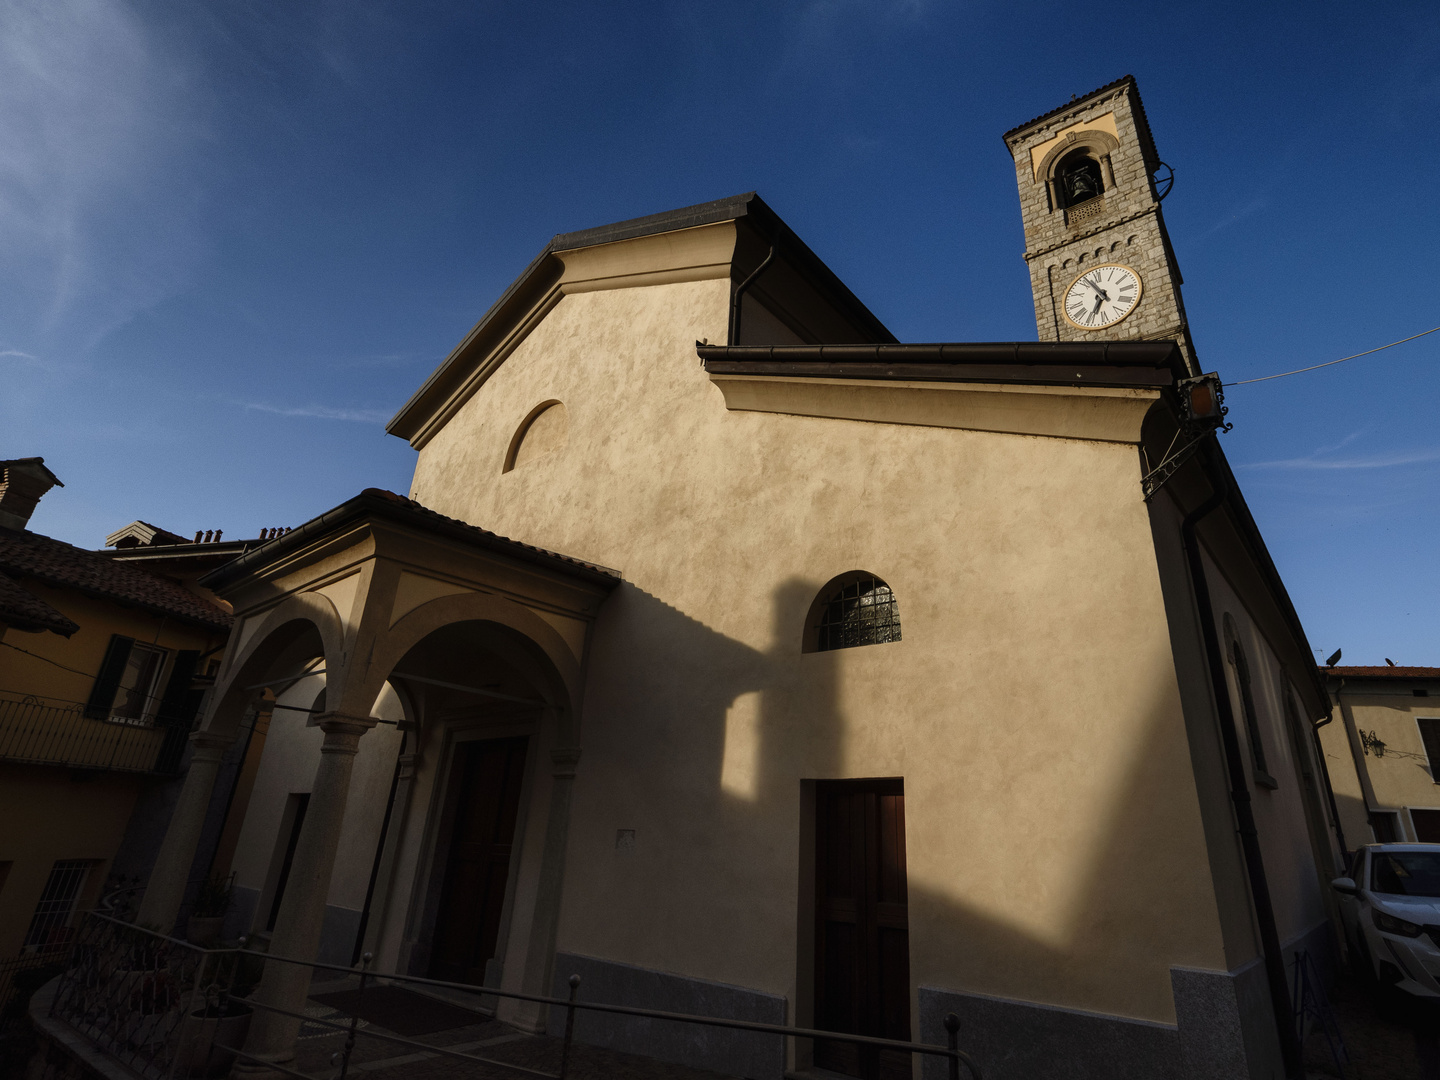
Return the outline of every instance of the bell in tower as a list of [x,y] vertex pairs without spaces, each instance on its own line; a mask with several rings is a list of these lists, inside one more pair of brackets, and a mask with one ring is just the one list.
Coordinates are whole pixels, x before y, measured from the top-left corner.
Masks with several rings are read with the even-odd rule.
[[1177,340],[1193,372],[1198,373],[1180,292],[1181,279],[1161,213],[1161,197],[1153,177],[1161,166],[1133,77],[1127,76],[1005,133],[1005,141],[1015,161],[1038,333],[1041,340]]
[[1065,158],[1057,171],[1061,189],[1064,195],[1064,205],[1069,208],[1101,194],[1103,189],[1098,162],[1082,151]]

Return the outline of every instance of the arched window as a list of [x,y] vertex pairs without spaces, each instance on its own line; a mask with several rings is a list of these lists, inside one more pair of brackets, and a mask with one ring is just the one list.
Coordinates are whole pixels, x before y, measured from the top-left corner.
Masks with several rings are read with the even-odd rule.
[[1057,186],[1062,206],[1068,208],[1100,195],[1105,190],[1099,162],[1084,151],[1078,151],[1063,160],[1056,170]]
[[825,651],[901,640],[901,627],[896,598],[889,585],[879,578],[867,573],[850,573],[833,580],[818,596],[811,615],[811,634],[807,636],[808,651]]
[[1259,785],[1269,788],[1277,787],[1277,783],[1269,774],[1259,718],[1255,703],[1250,665],[1233,621],[1227,612],[1225,619],[1225,628],[1229,646],[1229,659],[1235,670],[1236,681],[1240,692],[1243,722],[1250,747],[1255,779]]

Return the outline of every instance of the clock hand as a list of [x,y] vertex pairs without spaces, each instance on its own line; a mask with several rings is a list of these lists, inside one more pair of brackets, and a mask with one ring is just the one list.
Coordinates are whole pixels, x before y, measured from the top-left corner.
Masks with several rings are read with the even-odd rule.
[[1107,301],[1110,299],[1107,292],[1096,283],[1086,278],[1082,278],[1081,281],[1088,285],[1098,293],[1100,297]]
[[1092,315],[1098,315],[1102,305],[1108,298],[1102,291],[1099,296],[1097,296],[1092,314]]

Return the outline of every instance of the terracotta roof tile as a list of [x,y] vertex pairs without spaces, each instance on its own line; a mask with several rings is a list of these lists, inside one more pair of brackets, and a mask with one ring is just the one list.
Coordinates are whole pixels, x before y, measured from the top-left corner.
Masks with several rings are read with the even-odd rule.
[[133,565],[35,533],[0,527],[0,571],[15,579],[32,578],[50,585],[70,588],[215,629],[228,630],[233,620],[229,613],[171,580],[152,574]]
[[1323,675],[1350,678],[1371,678],[1440,679],[1440,667],[1386,666],[1347,666],[1323,667],[1319,669]]
[[80,629],[78,625],[4,574],[0,574],[0,621],[22,632],[36,632],[48,630],[68,637]]

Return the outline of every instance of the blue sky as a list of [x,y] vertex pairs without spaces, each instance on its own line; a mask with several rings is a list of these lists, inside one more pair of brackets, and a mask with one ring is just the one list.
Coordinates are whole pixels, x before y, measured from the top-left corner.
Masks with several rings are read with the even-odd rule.
[[[1165,208],[1201,362],[1235,381],[1332,359],[1439,325],[1440,8],[1430,3],[1085,5],[881,0],[710,4],[144,3],[8,0],[0,20],[0,456],[42,455],[67,484],[44,500],[31,526],[87,547],[136,517],[182,532],[221,527],[230,538],[303,521],[370,485],[406,491],[414,453],[382,425],[551,235],[756,189],[904,341],[1034,339],[1013,168],[1001,132],[1128,72],[1137,76],[1159,149],[1178,177]],[[1438,335],[1321,372],[1231,389],[1227,451],[1317,651],[1344,646],[1346,662],[1440,664]]]

